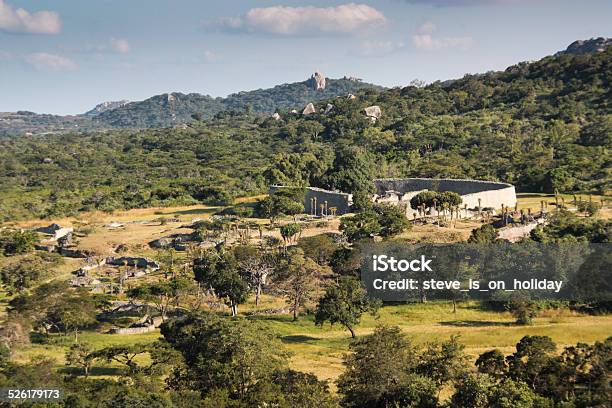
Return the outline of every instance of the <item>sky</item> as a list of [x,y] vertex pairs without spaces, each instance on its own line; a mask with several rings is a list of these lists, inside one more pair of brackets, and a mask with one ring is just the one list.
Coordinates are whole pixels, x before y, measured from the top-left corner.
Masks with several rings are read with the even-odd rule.
[[520,61],[536,60],[561,50],[577,39],[612,36],[612,0],[360,0],[330,1],[308,0],[96,0],[0,0],[0,111],[28,110],[40,113],[67,114],[83,113],[100,102],[125,99],[135,101],[166,92],[200,93],[216,96],[304,80],[317,70],[332,78],[355,76],[369,82],[389,87],[406,85],[415,79],[427,82],[457,78],[465,74],[501,70]]

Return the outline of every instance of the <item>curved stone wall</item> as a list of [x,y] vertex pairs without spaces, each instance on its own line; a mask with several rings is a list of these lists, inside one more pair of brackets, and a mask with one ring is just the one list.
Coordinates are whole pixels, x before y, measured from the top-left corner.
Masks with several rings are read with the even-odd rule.
[[462,179],[439,179],[417,178],[408,178],[404,179],[380,179],[374,180],[377,191],[377,195],[381,197],[388,196],[390,191],[398,194],[400,203],[408,201],[419,192],[424,190],[437,191],[451,191],[457,193],[462,196],[463,202],[463,206],[467,204],[468,208],[476,208],[479,204],[478,199],[482,208],[491,207],[499,210],[502,206],[514,207],[517,201],[515,189],[513,185],[505,183],[497,182]]

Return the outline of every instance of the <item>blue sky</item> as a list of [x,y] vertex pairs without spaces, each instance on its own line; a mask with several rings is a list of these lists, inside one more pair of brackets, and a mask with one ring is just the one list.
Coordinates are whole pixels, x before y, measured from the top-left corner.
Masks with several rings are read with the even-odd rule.
[[197,92],[221,97],[236,91],[270,87],[280,83],[302,81],[318,69],[328,77],[355,76],[386,86],[406,85],[415,78],[428,82],[459,77],[464,74],[503,69],[519,61],[535,60],[565,48],[573,40],[612,35],[612,2],[608,0],[382,0],[375,1],[261,0],[206,1],[202,0],[53,0],[0,0],[0,111],[30,110],[37,112],[64,114],[81,113],[106,100],[139,100],[165,92]]

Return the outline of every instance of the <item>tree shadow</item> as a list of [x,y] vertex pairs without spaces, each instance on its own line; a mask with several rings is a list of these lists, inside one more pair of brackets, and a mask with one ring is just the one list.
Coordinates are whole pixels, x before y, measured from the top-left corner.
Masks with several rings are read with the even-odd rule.
[[465,320],[458,320],[454,321],[439,322],[443,326],[464,327],[488,327],[492,326],[503,327],[510,327],[516,324],[513,322],[509,322],[487,321]]
[[168,215],[172,214],[177,215],[187,215],[208,214],[212,214],[218,211],[221,207],[213,207],[209,208],[203,208],[197,209],[183,210],[170,212],[163,215]]
[[281,337],[281,340],[285,343],[302,343],[321,340],[320,339],[320,338],[313,337],[305,335],[289,335]]

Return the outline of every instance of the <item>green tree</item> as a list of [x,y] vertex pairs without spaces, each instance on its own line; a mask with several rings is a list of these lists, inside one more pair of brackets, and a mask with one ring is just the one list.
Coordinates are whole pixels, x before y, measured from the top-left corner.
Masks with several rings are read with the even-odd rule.
[[370,239],[379,234],[382,228],[379,221],[377,214],[372,211],[367,211],[348,217],[342,217],[340,224],[340,231],[346,236],[349,241],[354,242],[363,239]]
[[[398,327],[378,326],[372,334],[359,339],[351,343],[349,354],[345,355],[343,363],[346,369],[340,376],[337,382],[339,391],[342,392],[344,405],[352,407],[384,407],[408,404],[413,401],[405,401],[402,389],[414,380],[411,373],[417,364],[416,350],[404,336]],[[427,393],[427,387],[421,391]],[[430,394],[435,398],[435,392]]]
[[168,321],[161,326],[161,332],[167,342],[175,349],[181,353],[185,361],[185,366],[180,370],[175,370],[168,384],[174,389],[181,389],[185,387],[199,391],[203,397],[216,390],[225,389],[231,399],[246,401],[259,382],[269,382],[275,372],[286,367],[288,356],[279,340],[265,328],[256,322],[246,320],[222,319],[209,315],[188,315],[183,318]]
[[85,377],[89,376],[91,368],[95,360],[95,355],[92,348],[89,344],[85,343],[74,343],[65,355],[66,365],[76,366],[82,369]]
[[506,375],[508,368],[504,354],[498,349],[494,349],[480,354],[475,363],[479,373],[487,374],[494,378],[498,379]]
[[293,313],[293,320],[297,321],[299,314],[299,309],[304,306],[309,302],[313,300],[318,289],[323,276],[332,272],[328,267],[324,267],[317,264],[314,260],[304,257],[303,251],[299,248],[290,252],[285,260],[280,263],[276,278],[275,289],[280,293],[286,297]]
[[226,303],[230,308],[233,316],[236,316],[238,311],[238,304],[246,302],[249,291],[249,286],[239,273],[239,265],[232,251],[221,248],[220,250],[207,250],[201,253],[199,258],[194,259],[194,272],[196,281],[200,282],[205,288],[211,288],[220,299],[224,299]]
[[4,232],[4,231],[0,233],[0,248],[5,255],[10,256],[30,252],[34,250],[35,246],[39,241],[36,233],[31,231],[14,231]]
[[383,204],[374,206],[374,210],[378,215],[378,222],[381,228],[379,234],[383,237],[390,237],[401,233],[408,229],[411,225],[406,217],[404,207],[393,205],[385,205]]
[[490,224],[486,224],[482,226],[473,230],[472,231],[470,236],[467,242],[477,244],[488,244],[496,242],[498,240],[497,236],[497,232],[495,228]]
[[354,277],[342,276],[337,284],[329,287],[319,301],[316,312],[315,319],[316,324],[322,326],[327,320],[332,324],[339,323],[350,331],[352,338],[356,337],[354,327],[359,324],[361,316],[364,312],[368,312],[375,316],[380,305],[379,302],[369,299],[365,290],[359,280]]

